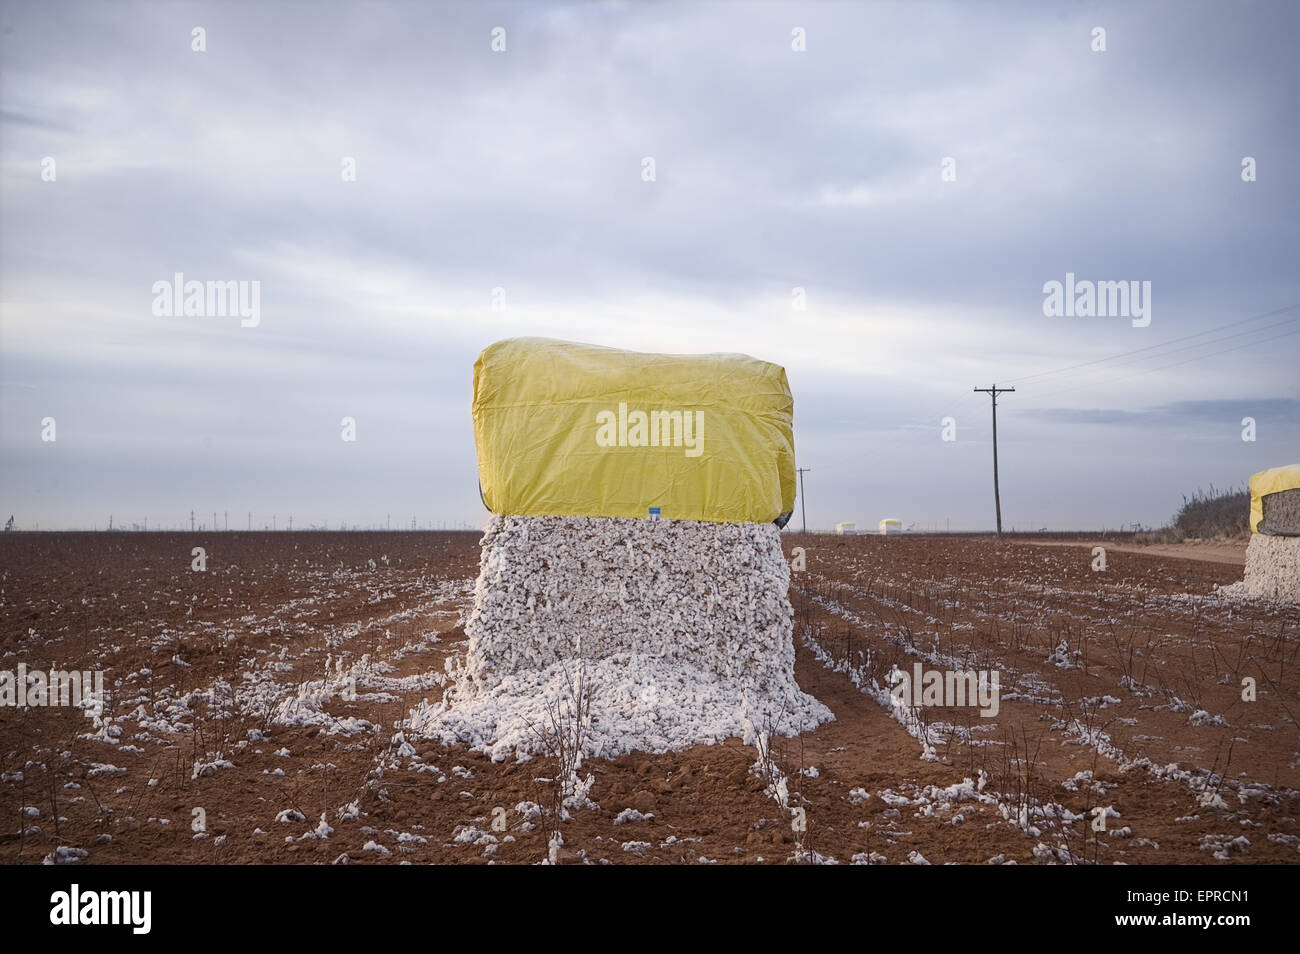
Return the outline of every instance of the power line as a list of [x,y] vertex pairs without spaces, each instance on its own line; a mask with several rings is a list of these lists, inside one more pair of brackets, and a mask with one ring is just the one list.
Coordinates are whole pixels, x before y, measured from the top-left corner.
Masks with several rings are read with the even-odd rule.
[[[1128,356],[1166,347],[1171,344],[1210,334],[1263,318],[1270,317],[1300,308],[1300,302],[1268,312],[1262,313],[1199,332],[1171,339],[1167,341],[1077,364],[1012,379],[1014,383],[1023,383],[1030,380],[1062,373]],[[1255,328],[1237,334],[1249,334],[1267,328]],[[1291,318],[1277,324],[1283,324],[1296,319]],[[1218,340],[1227,340],[1234,336],[1230,335]]]
[[[1160,353],[1145,356],[1145,358],[1160,360],[1172,355],[1188,351],[1217,345],[1245,335],[1253,335],[1288,325],[1300,319],[1300,315],[1279,322],[1217,338],[1169,349]],[[1245,342],[1241,345],[1228,350],[1235,350],[1239,347],[1245,347],[1275,339],[1271,337]],[[1140,357],[1117,362],[1121,366],[1145,359]],[[1200,357],[1209,357],[1224,351],[1211,351],[1189,360],[1196,360]],[[1068,376],[1073,371],[1062,371]],[[1118,355],[1113,358],[1122,358],[1126,355]],[[1281,337],[1292,332],[1287,332],[1276,337]]]
[[[1155,355],[1148,356],[1158,360],[1163,359],[1171,355],[1208,346],[1213,346],[1246,335],[1253,335],[1288,325],[1300,319],[1300,314],[1279,322],[1205,341],[1167,350]],[[1244,342],[1243,346],[1272,339],[1258,339],[1258,342]],[[1221,352],[1209,352],[1206,356]],[[1125,361],[1121,364],[1128,364],[1132,361]]]
[[[1246,324],[1300,309],[1300,302],[1269,311],[1253,315],[1198,332],[1173,338],[1163,342],[1064,367],[1012,379],[1013,383],[1022,384],[1027,381],[1067,374],[1078,370],[1137,355],[1160,360],[1177,353],[1218,344],[1244,336],[1249,336],[1286,326],[1300,319],[1298,314],[1263,326],[1245,329],[1187,346],[1166,350],[1171,345],[1214,334]],[[1130,374],[1119,375],[1096,384],[1087,384],[1064,388],[1034,397],[1039,398],[1104,385],[1150,371],[1158,371],[1271,341],[1297,333],[1298,329],[1265,338],[1260,338],[1227,348],[1195,356],[1186,360],[1147,369],[1140,369]],[[945,409],[950,414],[959,414],[967,409],[970,395]]]
[[[1076,364],[1024,376],[1011,381],[1021,384],[1027,381],[1055,376],[1137,355],[1157,360],[1182,352],[1219,344],[1244,336],[1249,336],[1286,326],[1300,319],[1300,314],[1264,326],[1249,328],[1180,348],[1165,350],[1171,345],[1214,334],[1256,321],[1300,309],[1300,302],[1223,324],[1206,330],[1172,338],[1166,341]],[[1035,399],[1101,386],[1130,378],[1136,375],[1164,370],[1202,359],[1269,342],[1300,333],[1300,328],[1264,338],[1260,338],[1227,348],[1209,352],[1170,364],[1140,369],[1092,384],[1084,384],[1033,395]],[[971,399],[969,395],[944,409],[949,414],[959,414],[967,409]],[[855,462],[860,456],[851,455],[821,466],[836,467]]]
[[995,383],[991,388],[973,388],[974,392],[989,393],[991,397],[993,438],[993,463],[997,536],[1002,537],[1002,525],[1000,509],[1000,500],[998,472],[997,437],[996,411],[997,405],[997,397],[999,393],[1014,393],[1015,388],[998,388]]
[[1207,358],[1212,357],[1297,334],[1300,334],[1300,327],[1291,331],[1256,341],[1248,342],[1218,351],[1192,357],[1166,365],[1162,365],[1157,367],[1140,369],[1092,384],[1078,385],[1057,390],[1041,395],[1035,395],[1036,398],[1044,398],[1088,388],[1100,387],[1105,385],[1137,376],[1164,370]]

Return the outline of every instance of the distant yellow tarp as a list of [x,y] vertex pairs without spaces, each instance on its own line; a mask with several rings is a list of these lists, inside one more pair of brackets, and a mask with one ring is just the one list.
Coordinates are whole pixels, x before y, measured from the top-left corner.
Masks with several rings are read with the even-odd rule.
[[1263,497],[1269,494],[1300,488],[1300,464],[1294,464],[1269,469],[1253,475],[1249,482],[1251,498],[1250,522],[1251,532],[1258,533],[1263,516]]
[[646,354],[541,338],[512,338],[492,344],[479,355],[474,367],[473,417],[481,490],[485,505],[498,515],[648,517],[655,507],[663,518],[720,522],[768,522],[792,511],[795,497],[795,467],[792,428],[793,399],[783,367],[739,354],[676,355]]

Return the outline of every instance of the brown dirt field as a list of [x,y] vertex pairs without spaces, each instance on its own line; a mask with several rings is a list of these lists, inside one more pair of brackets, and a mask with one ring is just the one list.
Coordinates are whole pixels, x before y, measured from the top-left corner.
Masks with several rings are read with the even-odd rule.
[[1216,541],[1189,541],[1171,544],[1124,544],[1098,539],[1090,542],[1070,540],[1066,541],[1017,541],[1043,546],[1056,546],[1085,547],[1090,551],[1095,546],[1104,546],[1109,554],[1112,550],[1151,556],[1159,556],[1234,564],[1244,568],[1248,539]]
[[[1295,607],[1222,601],[1211,590],[1241,576],[1236,566],[1109,548],[1107,571],[1092,573],[1090,547],[1048,547],[986,538],[786,536],[786,548],[804,547],[808,568],[792,578],[799,684],[833,709],[837,720],[772,748],[807,827],[801,832],[753,773],[757,752],[736,740],[675,753],[586,760],[594,803],[563,824],[562,863],[774,863],[813,859],[891,863],[1293,863],[1300,860],[1300,729],[1296,728],[1300,611]],[[445,660],[464,649],[458,614],[469,604],[478,560],[477,533],[9,534],[0,539],[0,668],[103,669],[107,676],[106,720],[99,725],[72,707],[0,708],[0,862],[37,864],[61,846],[88,852],[82,863],[536,863],[546,857],[549,819],[529,804],[549,805],[554,765],[547,759],[493,763],[482,755],[397,734],[412,705],[441,696]],[[937,669],[993,669],[1001,676],[1000,712],[985,719],[971,706],[895,708],[858,688],[917,661]],[[1113,809],[1105,834],[1090,830],[1092,808]],[[626,807],[653,814],[651,820],[614,824]],[[193,546],[207,548],[207,571],[191,570]],[[1257,680],[1257,700],[1242,701],[1242,677]]]

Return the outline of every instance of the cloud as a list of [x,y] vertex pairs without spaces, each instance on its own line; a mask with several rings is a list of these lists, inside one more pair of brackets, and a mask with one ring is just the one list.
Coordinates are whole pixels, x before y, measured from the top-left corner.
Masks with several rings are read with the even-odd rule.
[[1220,424],[1226,420],[1248,417],[1273,419],[1281,423],[1289,422],[1289,429],[1300,427],[1300,399],[1259,397],[1212,400],[1180,401],[1139,410],[1088,408],[1038,408],[1023,412],[1026,416],[1050,423],[1077,425],[1117,425],[1142,427],[1178,425]]
[[[468,375],[476,352],[495,338],[531,333],[659,352],[745,351],[786,365],[795,393],[799,459],[818,471],[808,516],[825,525],[872,493],[913,514],[940,506],[956,525],[985,526],[989,401],[971,388],[1128,351],[1300,301],[1294,263],[1297,184],[1284,170],[1297,145],[1288,88],[1298,11],[1284,2],[1252,5],[1249,17],[1210,3],[1060,9],[1021,4],[845,5],[657,5],[521,4],[491,5],[334,4],[327,19],[300,5],[43,4],[6,7],[0,109],[0,385],[0,477],[42,522],[88,522],[116,501],[186,513],[205,492],[244,510],[292,504],[307,514],[413,512],[471,520],[479,516],[468,427]],[[1032,380],[999,404],[1009,512],[1033,499],[1032,522],[1162,518],[1189,473],[1220,484],[1288,451],[1298,339],[1282,339],[1176,368],[1142,357],[1069,375]],[[258,328],[152,317],[150,287],[178,271],[196,279],[261,281],[263,321]],[[1153,325],[1044,319],[1041,286],[1064,275],[1153,281]],[[1261,421],[1259,442],[1207,449],[1246,415]],[[349,411],[362,419],[362,437],[346,459],[330,430]],[[58,450],[34,442],[33,415],[61,414]],[[1052,499],[1016,495],[1019,480],[1062,488]],[[1088,49],[1094,20],[1108,26],[1108,53]],[[1143,488],[1124,498],[1097,497],[1097,482]],[[1259,159],[1259,181],[1240,181],[1241,156]],[[490,29],[507,28],[508,52],[491,52]],[[806,28],[808,52],[790,50],[791,26]],[[957,419],[958,441],[938,440],[943,416]],[[207,29],[207,53],[189,49],[194,24]],[[41,181],[40,158],[57,158],[58,181]],[[356,159],[357,181],[342,181],[343,157]],[[939,178],[944,157],[956,159],[956,181]],[[641,179],[643,158],[655,158],[656,181]]]

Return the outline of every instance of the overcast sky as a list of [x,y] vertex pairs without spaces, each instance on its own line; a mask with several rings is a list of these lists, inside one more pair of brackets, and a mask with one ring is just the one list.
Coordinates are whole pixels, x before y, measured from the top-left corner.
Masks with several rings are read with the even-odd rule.
[[[1015,384],[998,402],[1004,525],[1023,529],[1162,524],[1196,487],[1242,485],[1253,471],[1300,460],[1300,307],[1300,210],[1297,3],[609,4],[73,3],[4,3],[0,15],[0,507],[22,526],[179,525],[229,511],[230,527],[315,524],[482,524],[469,411],[472,363],[482,347],[505,336],[540,335],[654,352],[742,352],[785,365],[795,396],[797,458],[806,475],[809,526],[897,517],[909,525],[980,529],[993,526],[989,398],[972,387]],[[155,316],[153,286],[180,271],[187,280],[260,282],[260,319]],[[1045,282],[1150,281],[1150,320],[1045,316]],[[341,440],[341,418],[356,419],[356,441]],[[1242,441],[1242,418],[1256,419],[1256,441]],[[942,440],[945,416],[956,419],[957,441]],[[1255,181],[1243,181],[1243,158],[1254,158]]]

